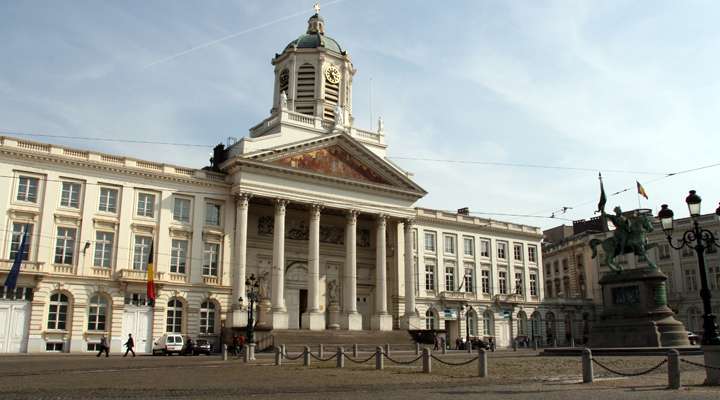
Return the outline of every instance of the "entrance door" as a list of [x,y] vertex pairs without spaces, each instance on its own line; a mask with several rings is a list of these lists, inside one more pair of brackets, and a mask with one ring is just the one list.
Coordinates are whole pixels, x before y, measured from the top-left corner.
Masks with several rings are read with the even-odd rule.
[[510,334],[509,320],[502,320],[501,325],[500,323],[501,332],[496,344],[499,347],[506,347],[510,346],[511,341]]
[[127,340],[128,334],[132,334],[135,344],[135,352],[140,353],[151,353],[153,340],[152,335],[152,308],[143,306],[138,306],[126,305],[123,317],[123,333],[122,340],[123,344]]
[[30,312],[30,302],[26,301],[0,301],[0,353],[23,353],[27,351],[28,331]]
[[286,306],[288,314],[288,329],[299,329],[301,316],[300,309],[300,290],[298,289],[286,288],[285,294],[285,298]]
[[302,327],[302,314],[304,314],[307,310],[308,291],[304,289],[300,289],[299,292],[299,318],[298,325],[301,329]]

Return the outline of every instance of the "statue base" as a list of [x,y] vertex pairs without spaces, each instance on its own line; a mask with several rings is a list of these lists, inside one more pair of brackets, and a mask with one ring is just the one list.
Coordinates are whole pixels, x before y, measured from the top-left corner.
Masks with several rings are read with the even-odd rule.
[[339,305],[335,302],[332,302],[328,307],[328,322],[327,329],[335,330],[340,329],[340,320],[341,314]]
[[674,347],[691,346],[683,323],[676,319],[673,312],[667,305],[666,275],[655,269],[636,269],[617,273],[611,272],[604,275],[599,282],[602,287],[604,309],[591,330],[589,347],[594,348],[627,347]]

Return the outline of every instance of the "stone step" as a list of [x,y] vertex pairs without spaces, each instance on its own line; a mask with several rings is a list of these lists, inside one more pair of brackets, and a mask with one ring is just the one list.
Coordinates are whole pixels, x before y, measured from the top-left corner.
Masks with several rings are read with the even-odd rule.
[[[355,331],[333,330],[319,331],[297,330],[275,330],[268,332],[272,337],[273,346],[278,346],[283,344],[287,346],[289,350],[299,350],[306,345],[315,348],[320,344],[334,348],[341,345],[347,348],[351,348],[353,344],[358,344],[362,351],[369,350],[374,350],[376,346],[390,344],[392,348],[405,351],[414,349],[414,342],[410,334],[406,330],[384,331]],[[269,342],[266,338],[265,342]]]

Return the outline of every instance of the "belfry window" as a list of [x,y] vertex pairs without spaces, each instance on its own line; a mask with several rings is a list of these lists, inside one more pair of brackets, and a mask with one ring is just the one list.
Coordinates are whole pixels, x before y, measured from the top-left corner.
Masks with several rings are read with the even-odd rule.
[[295,110],[296,112],[312,116],[314,115],[315,83],[315,67],[312,65],[307,63],[300,66],[297,73],[297,86],[295,102]]

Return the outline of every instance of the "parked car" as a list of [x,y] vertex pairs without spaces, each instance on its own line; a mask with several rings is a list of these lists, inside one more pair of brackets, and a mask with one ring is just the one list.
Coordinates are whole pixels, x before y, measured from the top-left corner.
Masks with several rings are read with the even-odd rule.
[[212,344],[208,340],[204,339],[198,339],[195,341],[195,345],[193,350],[193,354],[196,355],[202,354],[209,355],[214,351]]
[[489,343],[482,340],[482,339],[477,338],[473,338],[471,339],[472,349],[477,349],[482,348],[487,350],[490,349]]
[[690,342],[691,345],[693,345],[697,344],[700,340],[700,336],[692,332],[688,331],[688,338]]
[[184,346],[184,341],[182,335],[178,334],[167,333],[162,336],[153,342],[153,349],[152,351],[153,355],[170,355],[174,353],[178,355],[182,353]]

